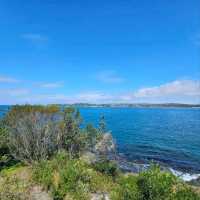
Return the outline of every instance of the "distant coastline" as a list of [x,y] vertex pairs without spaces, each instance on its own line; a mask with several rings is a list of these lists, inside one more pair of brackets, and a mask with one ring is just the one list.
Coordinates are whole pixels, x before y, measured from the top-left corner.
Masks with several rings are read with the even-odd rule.
[[84,107],[98,107],[121,108],[155,108],[200,108],[200,104],[192,104],[174,103],[158,103],[160,104],[152,103],[118,103],[109,103],[101,104],[83,103],[75,103],[73,104],[63,104],[61,105],[67,106]]
[[[87,108],[88,107],[93,108],[91,107],[98,108],[200,108],[200,104],[193,104],[175,103],[105,103],[101,104],[89,103],[73,103],[71,104],[48,104],[51,105],[66,106],[83,107]],[[9,107],[14,105],[0,105],[0,107],[2,106]],[[1,112],[1,107],[0,110]]]

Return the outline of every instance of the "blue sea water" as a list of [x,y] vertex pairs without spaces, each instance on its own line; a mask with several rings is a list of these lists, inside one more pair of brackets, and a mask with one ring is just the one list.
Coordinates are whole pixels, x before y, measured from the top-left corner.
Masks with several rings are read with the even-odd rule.
[[[107,125],[107,129],[111,131],[116,142],[119,154],[128,160],[128,161],[140,163],[148,163],[153,160],[176,170],[192,173],[200,173],[200,109],[190,108],[80,108],[80,111],[84,119],[84,123],[90,122],[97,125],[100,116],[104,114]],[[0,107],[0,115],[3,115],[3,110],[7,110],[7,107]]]
[[175,169],[178,169],[190,172],[200,172],[200,109],[164,108],[166,109],[150,108],[82,108],[80,110],[84,118],[88,122],[97,123],[100,115],[104,115],[107,123],[108,129],[112,131],[112,134],[117,143],[119,153],[125,156],[129,161],[146,162],[153,160],[166,164]]

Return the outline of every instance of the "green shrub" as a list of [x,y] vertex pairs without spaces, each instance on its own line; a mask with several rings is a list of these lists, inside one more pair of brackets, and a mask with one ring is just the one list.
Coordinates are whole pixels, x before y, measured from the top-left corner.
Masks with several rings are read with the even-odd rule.
[[117,187],[116,186],[112,192],[111,199],[116,200],[137,200],[141,199],[141,195],[138,188],[137,181],[137,177],[132,175],[128,175],[130,176],[125,176],[121,177],[119,181],[119,185]]
[[88,124],[85,129],[85,134],[86,132],[85,137],[87,147],[89,150],[93,150],[93,147],[94,149],[96,142],[97,144],[97,141],[100,136],[100,132],[94,127],[93,126],[92,124]]
[[176,189],[175,194],[174,192],[171,196],[171,200],[200,200],[200,196],[196,193],[195,193],[193,189],[187,185],[183,184],[178,185],[176,187]]
[[[56,106],[38,106],[24,105],[22,106],[13,106],[11,110],[7,114],[4,119],[4,126],[3,129],[0,123],[0,154],[6,143],[6,147],[10,146],[9,147],[10,152],[15,159],[31,164],[38,161],[49,159],[56,153],[61,150],[65,149],[69,154],[71,158],[75,158],[79,157],[80,153],[85,150],[93,149],[97,141],[98,136],[100,131],[89,124],[86,128],[81,127],[82,119],[79,111],[73,108],[69,107],[63,110]],[[4,129],[5,127],[9,134],[5,136]]]
[[166,172],[162,172],[158,166],[152,166],[152,168],[140,174],[138,177],[137,183],[140,191],[143,197],[142,196],[142,200],[166,200],[170,198],[170,194],[173,192],[173,188],[177,181],[176,177],[170,173]]
[[41,162],[34,165],[33,168],[33,180],[38,183],[42,184],[44,186],[48,189],[51,187],[52,183],[53,172],[54,170],[52,166],[50,161],[41,161]]
[[61,151],[60,151],[53,156],[50,161],[51,164],[54,169],[58,169],[63,167],[63,166],[67,165],[68,161],[72,160],[71,159],[68,153],[64,150],[63,150]]
[[0,171],[5,168],[8,167],[9,167],[16,164],[17,162],[17,160],[16,160],[11,156],[8,145],[8,131],[5,126],[5,122],[4,120],[0,120]]
[[70,159],[70,156],[66,152],[61,152],[55,155],[53,159],[49,161],[43,161],[33,166],[33,178],[35,182],[41,184],[52,192],[54,199],[58,200],[62,200],[67,195],[69,195],[75,199],[79,200],[89,199],[90,193],[102,191],[103,192],[111,191],[114,187],[114,183],[111,176],[109,176],[97,171],[92,167],[88,165],[82,161],[78,159]]
[[108,160],[102,160],[104,161],[100,161],[96,163],[93,165],[95,170],[96,170],[102,173],[110,176],[115,177],[118,175],[119,171],[116,163],[113,162]]
[[88,199],[87,196],[89,189],[90,177],[86,169],[85,164],[80,161],[76,159],[69,159],[69,155],[63,152],[58,154],[51,160],[49,161],[43,161],[33,166],[33,180],[38,183],[42,184],[44,186],[48,189],[51,190],[53,195],[54,199],[60,200],[64,199],[65,195],[70,194],[76,199]]
[[63,166],[63,168],[59,169],[59,176],[60,178],[59,183],[57,187],[54,187],[54,194],[55,194],[61,199],[68,193],[72,194],[71,195],[76,197],[76,199],[79,199],[80,193],[82,196],[81,200],[88,196],[87,195],[89,191],[89,186],[91,178],[89,174],[87,172],[85,167],[83,163],[77,160],[69,160],[67,164],[68,165]]
[[150,169],[136,176],[132,175],[123,175],[118,172],[117,167],[114,163],[107,161],[103,161],[91,166],[78,159],[71,159],[67,152],[60,152],[51,160],[47,161],[43,161],[33,166],[33,180],[50,190],[55,200],[63,200],[67,194],[68,195],[75,200],[85,200],[89,199],[89,194],[99,192],[109,193],[112,200],[200,200],[199,196],[188,186],[184,184],[171,174],[170,173],[161,171],[158,166],[154,166]]
[[88,169],[88,173],[90,174],[91,178],[90,187],[90,191],[93,193],[100,192],[98,191],[106,193],[108,192],[108,193],[112,191],[116,186],[115,182],[114,182],[112,177],[105,175],[92,169]]
[[8,144],[8,132],[5,127],[4,121],[2,120],[0,120],[0,156],[2,156],[9,153]]
[[200,200],[200,196],[189,186],[183,183],[179,180],[175,176],[168,172],[161,171],[158,166],[153,166],[148,170],[136,176],[131,175],[127,176],[123,176],[117,181],[119,185],[113,189],[112,193],[112,200]]

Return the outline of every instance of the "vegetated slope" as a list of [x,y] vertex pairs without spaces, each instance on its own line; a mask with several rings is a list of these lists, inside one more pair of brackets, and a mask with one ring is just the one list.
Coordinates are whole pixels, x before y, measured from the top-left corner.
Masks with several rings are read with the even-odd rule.
[[158,166],[153,166],[148,170],[137,175],[131,174],[125,174],[121,172],[115,162],[109,160],[109,154],[115,152],[115,145],[110,134],[107,132],[104,117],[101,117],[99,127],[96,128],[89,124],[85,127],[81,126],[82,119],[79,112],[72,108],[68,108],[62,111],[56,106],[14,106],[1,123],[0,134],[1,139],[0,148],[0,160],[1,164],[0,179],[0,200],[23,200],[28,199],[37,200],[51,200],[49,199],[62,200],[72,199],[76,200],[99,199],[124,200],[199,200],[200,197],[195,189],[184,183],[169,172],[161,171]]

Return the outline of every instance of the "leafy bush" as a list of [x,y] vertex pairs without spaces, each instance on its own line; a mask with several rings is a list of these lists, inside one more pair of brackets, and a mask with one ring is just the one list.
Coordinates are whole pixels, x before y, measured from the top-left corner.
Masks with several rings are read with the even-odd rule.
[[114,200],[200,200],[200,196],[189,186],[183,183],[177,178],[173,175],[167,172],[161,171],[158,166],[154,166],[149,170],[143,172],[137,176],[131,175],[123,176],[117,181],[118,185],[114,189],[111,194],[111,199]]
[[118,175],[119,171],[117,166],[116,163],[112,162],[108,160],[102,160],[98,162],[93,165],[95,170],[96,170],[104,174],[108,175],[112,177],[116,177]]
[[200,196],[196,193],[195,193],[193,189],[187,185],[183,184],[178,184],[180,185],[177,185],[175,189],[176,191],[171,195],[171,199],[169,200],[200,200]]
[[94,128],[92,124],[88,124],[85,129],[85,134],[86,138],[85,136],[86,143],[88,147],[88,149],[93,151],[93,150],[95,146],[95,145],[100,137],[100,132],[95,128]]
[[74,159],[69,159],[68,155],[62,152],[58,154],[55,158],[50,161],[43,161],[35,165],[33,171],[33,180],[41,184],[47,188],[51,190],[54,197],[54,199],[64,199],[65,195],[70,194],[78,199],[84,199],[84,196],[87,196],[87,193],[89,189],[89,185],[90,177],[86,172],[84,165],[81,161]]
[[53,170],[54,170],[50,162],[48,161],[42,161],[34,165],[33,170],[33,180],[41,184],[47,188],[48,190],[51,187],[53,174]]
[[46,159],[56,150],[56,135],[58,127],[54,120],[56,116],[56,112],[54,107],[30,106],[26,105],[24,106],[14,106],[11,110],[7,115],[5,119],[6,121],[6,126],[9,132],[8,142],[11,154],[18,160],[23,161],[30,163],[37,160]]
[[119,179],[118,183],[119,183],[117,187],[116,186],[112,192],[111,199],[116,200],[137,200],[141,199],[141,195],[138,188],[137,181],[137,177],[136,177],[132,175],[127,175],[129,176],[123,176]]
[[8,131],[7,131],[3,120],[0,120],[0,156],[5,155],[3,154],[7,154],[9,153],[8,144]]
[[71,157],[79,157],[80,152],[88,148],[91,149],[95,144],[97,140],[98,130],[90,125],[85,129],[81,128],[82,119],[79,111],[71,107],[67,108],[62,111],[56,106],[35,106],[25,105],[23,106],[14,106],[8,113],[5,118],[5,124],[9,134],[7,138],[8,139],[7,143],[9,144],[10,151],[15,158],[21,161],[28,163],[33,163],[34,161],[38,161],[48,159],[57,152],[63,149],[67,150]]
[[99,122],[99,126],[98,129],[101,134],[107,133],[105,132],[107,131],[106,126],[105,117],[102,115],[100,118]]
[[166,172],[162,172],[158,166],[152,166],[152,168],[151,169],[140,174],[137,182],[139,189],[143,196],[142,199],[145,200],[165,200],[169,199],[170,194],[173,192],[173,188],[177,181],[176,177],[170,173]]
[[13,159],[13,158],[10,153],[8,145],[8,132],[5,126],[5,124],[4,120],[0,120],[0,171],[4,168],[11,166],[17,163],[17,161]]
[[69,193],[77,199],[88,199],[88,194],[90,186],[89,186],[91,179],[90,175],[87,172],[82,162],[76,161],[71,160],[65,167],[59,170],[60,177],[60,181],[58,186],[55,190],[54,194],[57,194],[57,197],[63,198],[67,193]]
[[96,171],[91,167],[85,163],[78,159],[70,159],[70,156],[66,152],[61,152],[56,155],[52,160],[48,161],[43,161],[33,166],[33,180],[36,182],[41,184],[45,187],[52,191],[54,199],[61,200],[67,195],[69,195],[75,199],[89,199],[90,193],[95,192],[102,191],[107,192],[105,191],[110,191],[114,184],[112,179],[113,178]]

